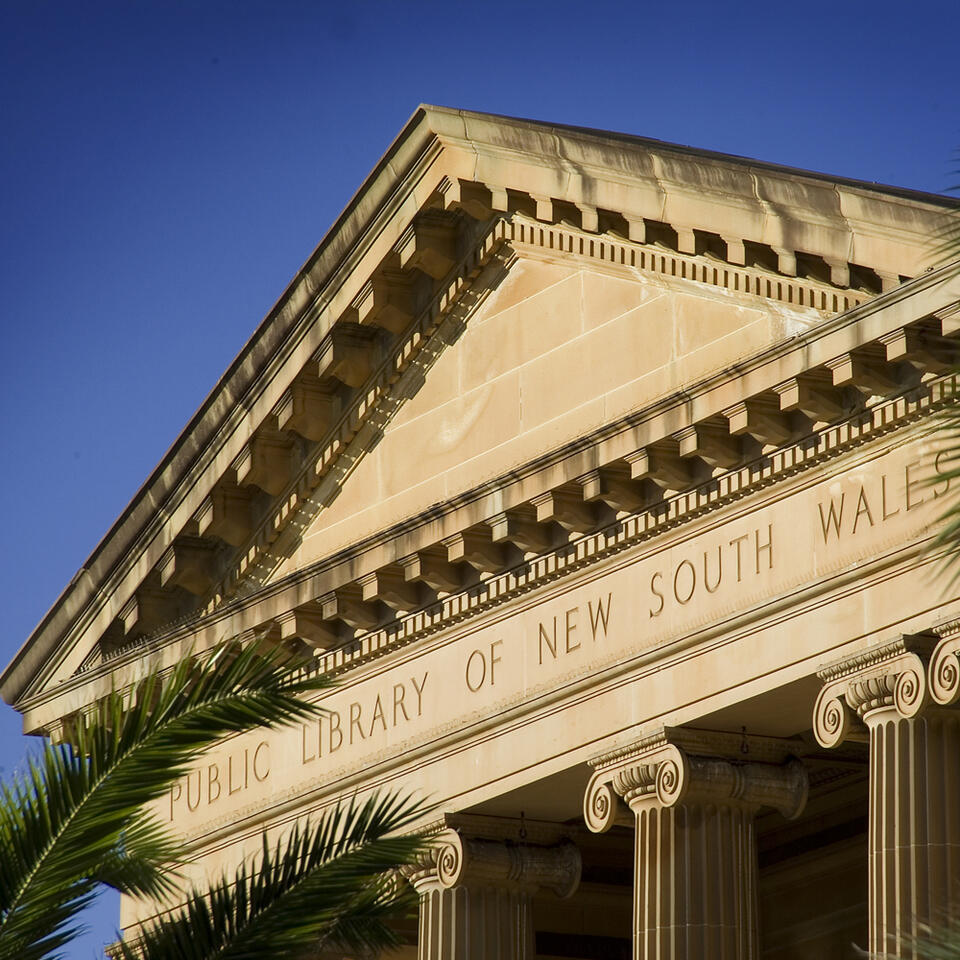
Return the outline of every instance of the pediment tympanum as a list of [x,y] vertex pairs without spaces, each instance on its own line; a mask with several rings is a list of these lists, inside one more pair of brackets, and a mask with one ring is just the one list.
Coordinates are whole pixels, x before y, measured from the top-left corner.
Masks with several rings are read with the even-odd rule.
[[656,276],[642,276],[556,254],[544,259],[517,256],[452,344],[444,345],[416,394],[394,413],[377,444],[363,456],[340,493],[299,537],[295,550],[280,563],[270,580],[281,579],[355,543],[421,514],[439,501],[450,502],[550,454],[706,376],[821,320],[818,311],[741,297]]
[[137,661],[137,650],[205,621],[210,639],[268,625],[281,638],[326,649],[484,573],[488,574],[667,493],[689,488],[843,414],[868,397],[895,393],[951,361],[931,338],[954,331],[941,291],[908,329],[872,321],[870,310],[909,290],[922,301],[937,276],[901,286],[925,268],[933,235],[949,206],[940,198],[878,188],[642,140],[432,108],[419,110],[156,471],[3,675],[2,695],[17,704],[37,703],[59,682],[96,669],[106,656]]

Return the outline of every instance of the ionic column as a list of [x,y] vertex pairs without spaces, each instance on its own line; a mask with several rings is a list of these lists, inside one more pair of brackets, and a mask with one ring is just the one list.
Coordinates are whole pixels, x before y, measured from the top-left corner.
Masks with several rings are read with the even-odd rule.
[[579,883],[581,862],[578,848],[570,842],[550,847],[467,837],[451,829],[438,837],[426,860],[406,874],[420,896],[420,912],[418,957],[422,960],[524,960],[535,956],[531,903],[533,894],[545,889],[561,897],[571,896]]
[[[819,675],[825,683],[815,706],[814,732],[821,745],[831,748],[848,738],[870,739],[869,821],[869,950],[873,956],[916,957],[915,940],[929,926],[935,927],[960,907],[958,884],[960,877],[960,716],[941,707],[959,698],[956,656],[945,642],[935,651],[936,637],[903,636],[823,669]],[[928,665],[935,682],[929,682]]]
[[[686,730],[666,730],[600,762],[585,796],[585,818],[590,829],[600,833],[618,822],[618,797],[622,797],[632,813],[636,829],[635,848],[633,957],[637,960],[748,960],[759,956],[757,917],[757,862],[754,819],[760,807],[773,807],[791,819],[802,812],[809,784],[804,764],[788,756],[780,742],[761,738],[740,739]],[[749,757],[759,747],[759,763]]]

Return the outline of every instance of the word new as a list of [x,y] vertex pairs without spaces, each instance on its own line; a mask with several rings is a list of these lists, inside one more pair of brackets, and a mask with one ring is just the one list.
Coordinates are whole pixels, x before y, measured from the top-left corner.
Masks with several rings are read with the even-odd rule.
[[559,615],[554,615],[551,620],[538,622],[538,663],[543,665],[545,653],[556,660],[559,654],[569,654],[580,648],[587,635],[593,643],[606,637],[608,628],[612,601],[612,593],[608,593],[605,602],[602,597],[595,601],[588,601],[585,611],[582,605],[571,607]]

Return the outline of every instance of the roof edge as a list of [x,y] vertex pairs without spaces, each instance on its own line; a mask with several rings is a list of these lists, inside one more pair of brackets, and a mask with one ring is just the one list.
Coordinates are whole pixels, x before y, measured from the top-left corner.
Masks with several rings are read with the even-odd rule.
[[[226,412],[240,397],[257,376],[257,368],[245,369],[246,361],[257,351],[269,352],[282,341],[291,325],[300,317],[299,309],[285,317],[283,312],[330,248],[347,246],[362,233],[368,219],[387,200],[383,180],[392,185],[399,171],[388,168],[399,158],[401,170],[410,165],[434,137],[424,107],[419,105],[326,233],[166,452],[4,669],[0,677],[0,697],[10,705],[16,702],[96,589],[96,580],[103,578],[127,550],[146,522],[143,512],[153,515],[220,425]],[[373,209],[358,219],[354,216],[366,199]],[[343,256],[334,256],[325,271],[332,272]]]
[[0,675],[0,696],[9,703],[15,703],[43,669],[86,606],[167,500],[257,378],[265,361],[274,354],[329,280],[342,265],[373,220],[383,210],[398,183],[437,138],[481,143],[483,138],[471,134],[469,127],[492,123],[531,133],[547,134],[536,142],[540,157],[566,162],[562,138],[608,144],[613,141],[662,153],[740,166],[781,176],[800,177],[827,185],[837,185],[944,210],[960,209],[960,199],[848,179],[632,135],[423,104],[416,109],[268,313],[165,454]]
[[427,113],[488,121],[493,119],[520,127],[534,127],[544,131],[560,131],[596,141],[618,141],[623,143],[687,157],[698,157],[821,182],[842,185],[888,196],[896,196],[916,202],[922,202],[951,209],[960,209],[960,197],[835,175],[819,171],[766,161],[742,155],[728,153],[631,134],[575,125],[550,123],[545,121],[445,107],[441,105],[421,104],[419,109]]

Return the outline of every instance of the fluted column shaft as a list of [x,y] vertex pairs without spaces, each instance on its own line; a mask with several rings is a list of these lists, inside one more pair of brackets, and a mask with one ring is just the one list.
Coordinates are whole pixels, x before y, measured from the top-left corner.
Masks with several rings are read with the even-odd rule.
[[869,951],[875,957],[912,958],[918,956],[916,940],[929,928],[937,928],[960,907],[960,793],[960,715],[943,707],[957,700],[947,681],[953,682],[953,658],[944,656],[943,642],[935,650],[936,637],[906,635],[825,668],[820,674],[825,683],[815,708],[814,731],[821,744],[831,748],[850,736],[869,740]]
[[[592,831],[603,832],[619,821],[617,795],[624,800],[635,818],[635,849],[633,957],[637,960],[753,960],[759,956],[756,848],[754,818],[761,807],[774,807],[790,818],[799,815],[805,803],[809,781],[803,763],[778,750],[773,740],[765,739],[762,746],[768,758],[779,757],[780,762],[749,762],[728,735],[682,730],[665,730],[610,758],[601,758],[585,798],[585,820]],[[708,757],[688,751],[714,752]]]
[[946,917],[955,916],[960,903],[960,792],[960,719],[951,714],[930,712],[915,718],[904,718],[893,708],[873,711],[863,717],[870,733],[869,889],[870,933],[869,950],[875,955],[914,956],[913,943],[927,927],[936,926]]
[[531,913],[531,896],[529,892],[491,887],[467,887],[443,888],[437,884],[421,889],[418,960],[532,960],[535,954]]
[[643,806],[636,811],[634,930],[634,957],[638,960],[666,960],[670,958],[697,958],[701,960],[750,960],[758,956],[757,897],[757,865],[754,826],[755,808],[709,804],[685,804],[675,807]]

